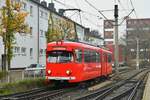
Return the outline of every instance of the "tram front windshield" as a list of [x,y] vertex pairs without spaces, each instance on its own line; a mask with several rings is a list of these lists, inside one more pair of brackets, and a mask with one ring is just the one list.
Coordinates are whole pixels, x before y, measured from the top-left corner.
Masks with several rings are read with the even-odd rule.
[[73,53],[68,51],[61,51],[55,50],[57,51],[52,51],[48,52],[48,58],[47,59],[48,63],[66,63],[74,61],[73,60]]

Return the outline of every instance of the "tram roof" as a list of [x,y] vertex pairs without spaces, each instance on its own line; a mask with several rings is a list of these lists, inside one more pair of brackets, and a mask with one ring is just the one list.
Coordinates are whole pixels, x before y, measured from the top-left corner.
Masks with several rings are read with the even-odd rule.
[[65,41],[60,41],[58,42],[51,42],[47,44],[48,48],[50,46],[62,46],[71,47],[84,48],[90,49],[95,50],[93,49],[98,50],[103,50],[104,52],[111,53],[111,52],[102,48],[89,44],[81,42],[77,42]]

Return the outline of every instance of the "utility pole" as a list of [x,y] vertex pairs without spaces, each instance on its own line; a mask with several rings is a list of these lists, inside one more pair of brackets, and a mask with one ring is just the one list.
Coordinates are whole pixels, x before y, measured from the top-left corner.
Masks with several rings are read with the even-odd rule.
[[115,50],[114,57],[115,57],[114,59],[115,71],[117,75],[119,71],[118,72],[119,63],[118,50],[119,52],[118,47],[118,5],[115,5],[114,7],[114,11],[115,23],[114,34],[115,32],[114,36],[115,46]]
[[139,37],[136,38],[137,47],[136,50],[137,48],[136,53],[136,69],[139,70]]

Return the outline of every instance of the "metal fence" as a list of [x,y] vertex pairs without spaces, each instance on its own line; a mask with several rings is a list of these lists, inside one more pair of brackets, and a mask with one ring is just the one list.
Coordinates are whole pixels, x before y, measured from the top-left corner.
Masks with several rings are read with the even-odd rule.
[[8,71],[8,74],[4,77],[1,79],[0,78],[0,82],[5,83],[15,82],[18,81],[31,78],[31,79],[34,78],[32,79],[39,77],[45,77],[45,69],[40,70],[42,69],[40,69],[38,72],[40,73],[37,73],[37,69],[36,71],[34,70],[27,70],[29,71],[21,70],[12,70]]

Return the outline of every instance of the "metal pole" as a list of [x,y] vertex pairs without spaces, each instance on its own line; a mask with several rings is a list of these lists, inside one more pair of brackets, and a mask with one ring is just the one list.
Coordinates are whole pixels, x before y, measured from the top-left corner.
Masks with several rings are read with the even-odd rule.
[[139,38],[137,36],[136,40],[137,44],[137,49],[136,52],[137,50],[136,55],[136,69],[139,70]]
[[114,14],[115,20],[115,26],[114,30],[115,29],[114,31],[115,35],[114,33],[115,46],[114,58],[115,57],[114,59],[115,71],[117,74],[119,72],[118,69],[119,65],[118,52],[119,51],[118,48],[118,5],[115,5],[115,10]]
[[40,53],[39,55],[40,51],[40,37],[39,36],[40,32],[39,34],[40,30],[40,22],[39,15],[40,17],[39,12],[39,4],[38,6],[38,10],[37,8],[38,14],[37,18],[38,16],[37,22],[38,20],[38,27],[37,25],[38,29],[38,33],[37,36],[38,34],[37,41],[37,62],[39,65],[40,61]]

